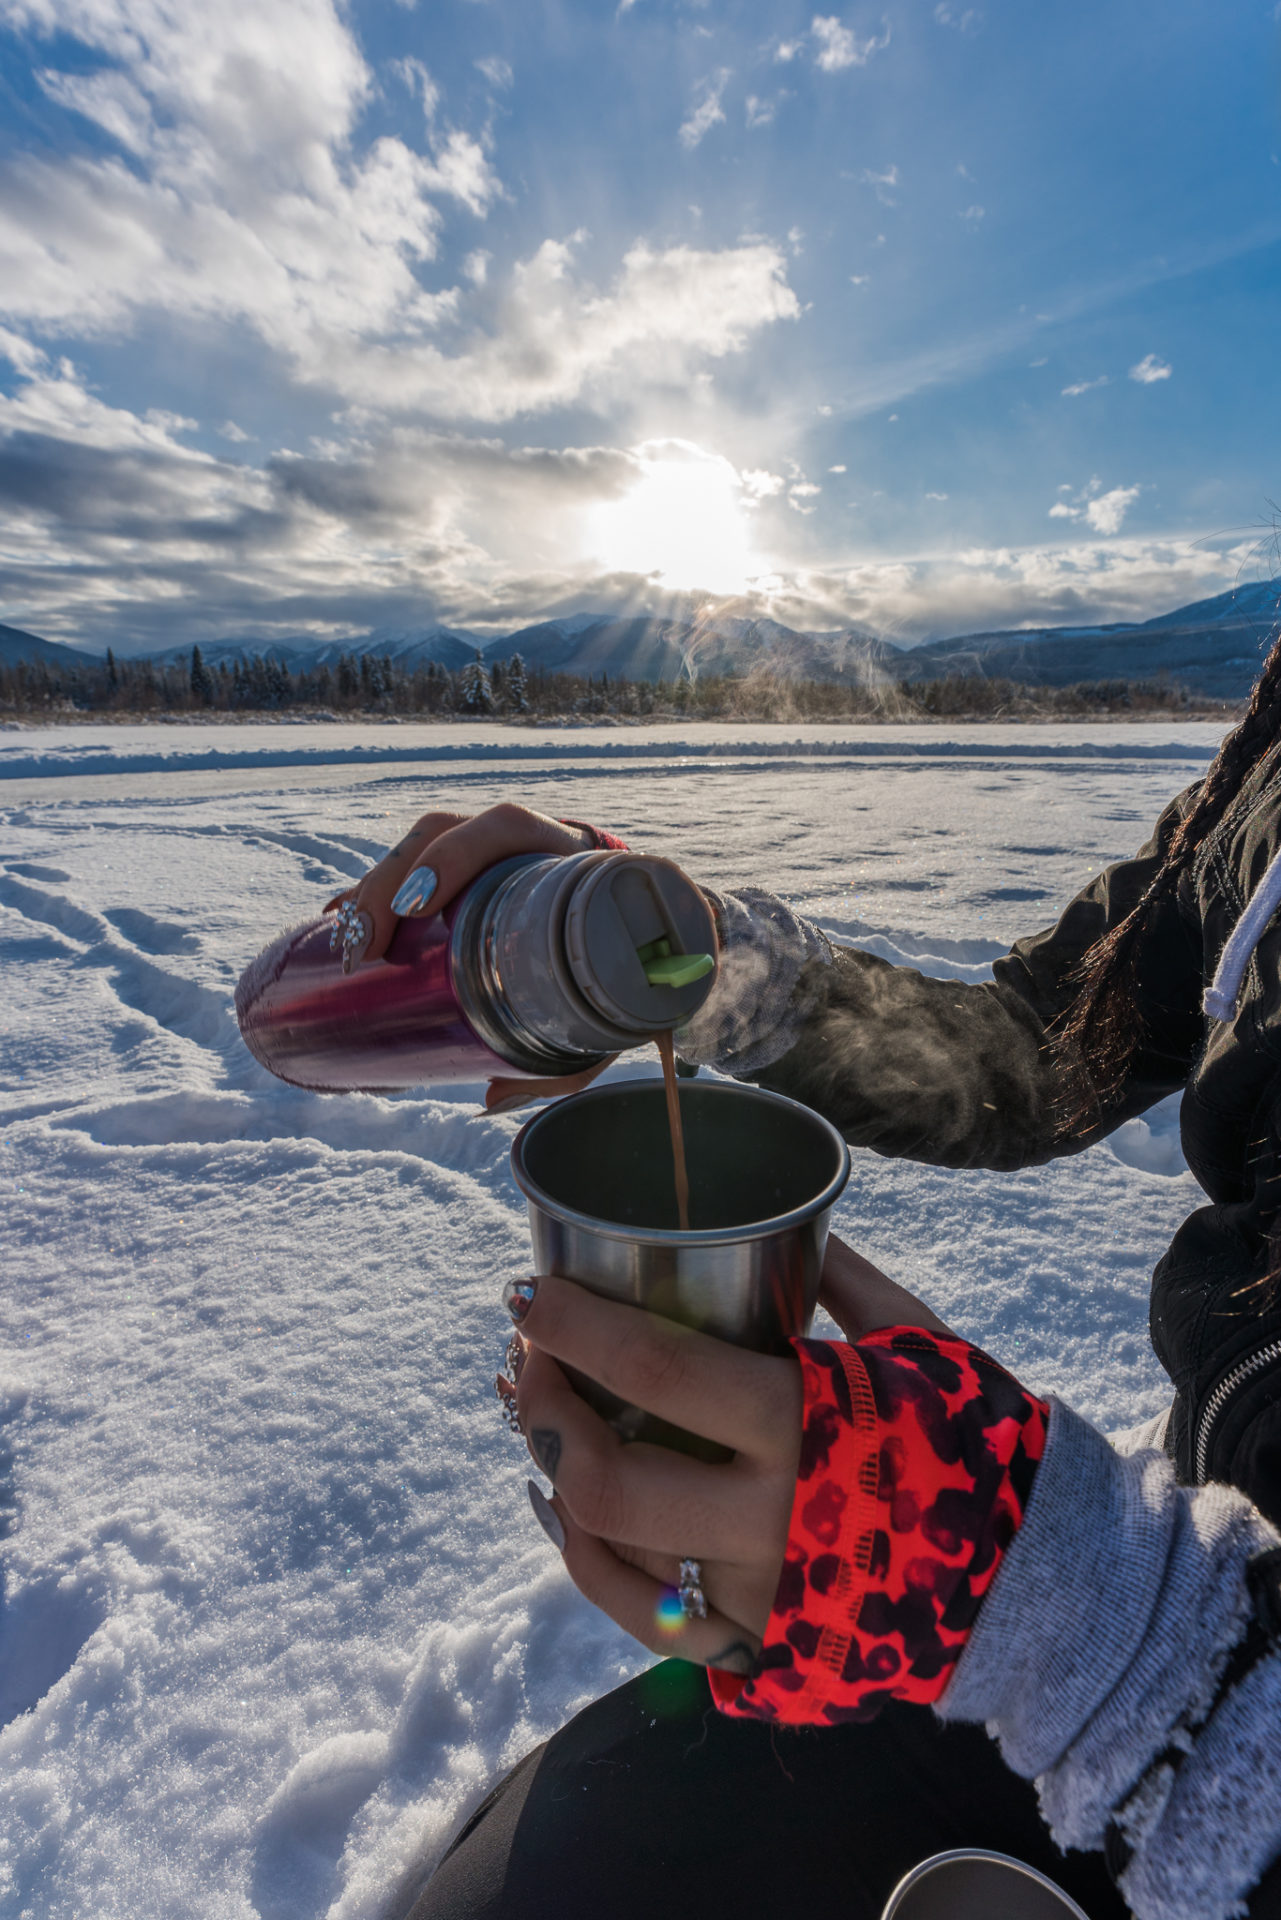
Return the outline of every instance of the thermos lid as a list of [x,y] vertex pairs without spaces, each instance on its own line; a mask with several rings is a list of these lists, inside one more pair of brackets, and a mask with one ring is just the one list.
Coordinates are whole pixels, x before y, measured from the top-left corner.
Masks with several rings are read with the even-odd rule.
[[597,856],[586,863],[567,900],[564,927],[565,956],[576,989],[597,1013],[624,1032],[650,1034],[673,1028],[689,1019],[710,993],[715,971],[716,934],[712,913],[703,895],[673,862],[660,858],[620,852]]

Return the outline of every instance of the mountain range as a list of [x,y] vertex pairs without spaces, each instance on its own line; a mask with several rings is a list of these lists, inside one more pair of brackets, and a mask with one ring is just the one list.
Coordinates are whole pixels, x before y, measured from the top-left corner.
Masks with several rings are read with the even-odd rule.
[[[490,662],[520,653],[527,667],[576,675],[658,681],[680,676],[767,673],[783,678],[885,686],[972,674],[1052,687],[1099,680],[1173,680],[1204,696],[1235,700],[1247,693],[1281,617],[1281,583],[1257,581],[1140,623],[985,631],[901,647],[863,627],[809,633],[736,611],[733,601],[683,620],[591,612],[535,623],[496,639],[438,624],[414,630],[374,629],[363,635],[318,645],[305,636],[280,643],[240,635],[200,646],[206,664],[214,667],[259,654],[276,658],[293,670],[335,664],[343,654],[388,656],[405,671],[435,662],[452,672],[480,654]],[[0,625],[0,665],[26,660],[99,662],[101,656]],[[145,657],[166,665],[189,661],[190,646],[175,646]]]

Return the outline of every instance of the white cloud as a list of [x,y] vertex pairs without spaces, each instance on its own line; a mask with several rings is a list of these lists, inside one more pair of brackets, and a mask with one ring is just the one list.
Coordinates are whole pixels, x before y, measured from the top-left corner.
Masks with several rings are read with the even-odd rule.
[[788,491],[788,504],[795,511],[804,515],[813,513],[815,509],[810,503],[820,495],[822,490],[817,484],[803,480],[793,482]]
[[744,470],[739,477],[743,491],[752,500],[758,502],[764,499],[776,496],[781,493],[786,483],[784,477],[767,470]]
[[798,39],[791,41],[779,41],[774,54],[775,63],[790,63],[798,57],[803,50],[803,41]]
[[700,84],[703,92],[679,130],[680,143],[688,150],[694,150],[713,126],[724,123],[726,117],[721,104],[723,93],[731,75],[731,69],[722,68]]
[[982,21],[982,13],[976,8],[959,8],[951,4],[949,0],[941,0],[934,10],[934,18],[939,24],[951,27],[960,32],[968,34],[977,31]]
[[1109,377],[1105,374],[1093,379],[1071,384],[1065,387],[1061,391],[1063,397],[1075,397],[1109,384]]
[[[249,632],[267,639],[310,631],[325,637],[433,618],[500,633],[547,614],[600,607],[685,616],[694,608],[639,575],[585,566],[576,529],[604,503],[624,501],[644,480],[655,451],[643,445],[548,448],[398,425],[360,433],[317,454],[276,453],[255,466],[190,449],[164,423],[106,405],[65,362],[56,366],[22,341],[0,335],[0,352],[17,354],[32,369],[14,396],[0,398],[0,509],[6,523],[0,594],[24,627],[82,642],[172,644],[179,616],[184,642]],[[863,624],[901,640],[1000,627],[1134,620],[1225,590],[1259,566],[1253,543],[1212,538],[1102,539],[1081,510],[1083,538],[1059,547],[976,549],[798,569],[776,554],[732,611],[811,629]],[[720,472],[745,509],[789,493],[789,478],[765,468],[736,474],[722,456],[690,446],[688,456]],[[1110,495],[1093,479],[1077,498],[1102,518]],[[769,523],[783,536],[791,513]]]
[[1086,520],[1095,531],[1106,536],[1117,534],[1129,510],[1142,491],[1138,485],[1127,488],[1116,488],[1098,496],[1087,504],[1085,511]]
[[886,48],[890,44],[891,32],[888,20],[883,20],[881,33],[860,41],[854,32],[844,26],[835,15],[813,17],[810,33],[819,46],[814,60],[820,70],[828,72],[840,71],[853,66],[864,67],[873,54]]
[[[421,62],[402,62],[396,70],[424,107],[428,153],[386,136],[357,151],[352,133],[373,91],[373,77],[333,0],[223,0],[214,8],[189,0],[10,0],[10,21],[33,35],[66,38],[104,64],[93,74],[45,71],[45,91],[70,110],[94,120],[131,158],[40,150],[9,157],[0,173],[0,310],[31,326],[89,331],[121,327],[141,311],[248,324],[272,345],[303,357],[311,337],[423,331],[451,310],[450,296],[424,292],[416,269],[436,254],[443,217],[436,201],[451,199],[481,216],[502,190],[479,137],[438,124],[439,91]],[[297,63],[306,48],[305,85]]]
[[925,495],[925,500],[936,502],[944,502],[948,500],[949,496],[947,492],[935,491],[927,491]]
[[971,205],[960,212],[959,217],[962,221],[972,225],[978,225],[985,217],[986,210],[983,205]]
[[851,284],[857,287],[869,284],[870,276],[866,274],[850,274],[849,279]]
[[745,118],[748,129],[758,129],[772,124],[776,115],[778,103],[777,99],[765,100],[753,94],[748,94],[745,104]]
[[547,241],[515,269],[501,299],[499,327],[492,333],[471,332],[453,354],[429,343],[336,345],[331,357],[307,371],[367,405],[425,410],[450,419],[503,420],[576,401],[632,400],[646,379],[677,386],[688,384],[701,364],[742,350],[754,332],[779,320],[799,318],[800,306],[788,283],[782,250],[764,240],[718,250],[677,247],[658,252],[639,241],[627,252],[614,284],[604,291],[577,281],[573,241]]
[[[883,205],[895,205],[894,193],[899,184],[899,172],[896,164],[891,164],[879,171],[870,167],[863,169],[859,177],[861,183],[871,186],[875,189],[877,198]],[[884,235],[879,235],[875,244],[884,244]]]
[[514,78],[512,67],[506,60],[496,56],[487,56],[476,61],[475,66],[495,89],[506,89],[512,86]]
[[463,263],[463,274],[474,286],[483,287],[487,283],[489,266],[492,256],[487,250],[477,249],[467,255]]
[[[1105,491],[1096,475],[1071,500],[1059,499],[1047,510],[1051,518],[1086,522],[1095,532],[1104,536],[1111,536],[1118,533],[1129,510],[1142,492],[1142,486],[1118,487]],[[1059,485],[1059,494],[1071,494],[1071,486]]]
[[217,429],[218,434],[224,439],[237,444],[244,444],[252,442],[256,437],[247,432],[232,420],[226,420]]
[[1139,362],[1129,369],[1129,379],[1142,384],[1150,384],[1171,378],[1173,370],[1172,365],[1162,361],[1155,354],[1149,353]]
[[832,474],[839,475],[845,474],[848,468],[843,464],[838,464],[829,467],[828,472]]
[[414,56],[407,56],[392,62],[392,69],[407,87],[412,96],[420,101],[426,120],[430,123],[434,118],[440,103],[439,90],[426,66]]

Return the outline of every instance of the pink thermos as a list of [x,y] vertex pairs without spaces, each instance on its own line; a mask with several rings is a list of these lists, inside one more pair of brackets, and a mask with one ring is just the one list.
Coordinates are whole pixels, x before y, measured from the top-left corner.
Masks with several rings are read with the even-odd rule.
[[500,862],[477,879],[439,916],[401,919],[384,958],[343,974],[340,955],[330,951],[331,918],[315,920],[278,936],[243,973],[236,992],[236,1011],[244,1041],[258,1060],[284,1081],[319,1091],[388,1091],[421,1084],[577,1074],[686,1021],[711,991],[716,935],[710,909],[698,889],[669,861],[622,852],[590,852],[567,857],[521,856]]

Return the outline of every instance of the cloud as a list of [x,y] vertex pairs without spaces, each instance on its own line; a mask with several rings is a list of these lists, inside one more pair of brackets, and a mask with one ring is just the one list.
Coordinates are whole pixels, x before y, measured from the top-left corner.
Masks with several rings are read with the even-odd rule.
[[974,204],[961,211],[958,218],[971,225],[978,225],[985,217],[986,209],[982,205]]
[[722,68],[701,83],[703,93],[678,131],[681,144],[692,151],[714,125],[724,123],[726,117],[721,104],[723,93],[731,75],[731,69]]
[[823,490],[817,484],[803,480],[792,482],[788,490],[788,504],[794,511],[806,515],[814,512],[814,507],[809,503],[820,495]]
[[753,94],[748,94],[745,104],[745,118],[748,129],[753,130],[772,124],[776,116],[778,99],[765,100]]
[[[1085,521],[1098,535],[1109,536],[1117,534],[1130,508],[1142,493],[1142,486],[1117,487],[1105,492],[1099,479],[1094,477],[1070,499],[1059,499],[1048,510],[1049,517],[1062,520]],[[1069,485],[1061,485],[1058,490],[1061,495],[1073,493]]]
[[1109,377],[1105,374],[1093,379],[1071,384],[1065,387],[1061,391],[1063,397],[1076,397],[1093,390],[1109,384]]
[[1168,379],[1172,376],[1173,369],[1171,364],[1162,361],[1150,352],[1134,366],[1130,368],[1128,378],[1142,384],[1150,384]]
[[849,279],[851,284],[857,287],[866,286],[870,281],[870,276],[866,274],[850,274]]
[[475,61],[475,66],[495,89],[508,89],[513,85],[514,77],[512,66],[505,60],[496,56],[488,56]]
[[[603,503],[624,501],[645,478],[655,449],[642,445],[551,448],[405,425],[379,426],[320,451],[278,449],[254,466],[186,446],[171,423],[106,405],[67,364],[40,357],[12,395],[0,397],[0,510],[7,524],[0,587],[10,618],[30,630],[93,645],[158,647],[248,633],[262,638],[323,637],[441,620],[499,634],[548,614],[603,607],[636,612],[694,610],[644,577],[586,565],[574,532]],[[1096,524],[1136,489],[1104,489],[1096,479],[1078,497],[1083,540],[1051,548],[993,548],[797,568],[778,556],[733,611],[811,629],[863,624],[902,640],[999,627],[1136,619],[1225,590],[1258,565],[1251,543],[1208,539],[1100,539]],[[814,498],[807,480],[761,468],[736,475],[742,503],[782,527]],[[689,457],[722,458],[690,447]]]
[[982,22],[982,13],[976,8],[959,8],[951,4],[949,0],[941,0],[934,8],[934,18],[939,24],[950,27],[964,34],[976,33]]
[[828,472],[832,474],[839,475],[845,474],[848,468],[843,464],[837,464],[829,467]]
[[[10,0],[10,23],[34,36],[76,45],[68,71],[45,69],[40,79],[48,97],[100,128],[114,148],[99,155],[49,146],[8,156],[0,170],[0,310],[29,328],[90,333],[127,327],[141,312],[248,325],[273,347],[304,356],[308,339],[429,329],[450,311],[449,295],[425,292],[416,274],[439,250],[444,201],[482,218],[502,190],[482,137],[440,122],[438,89],[421,62],[402,61],[396,70],[424,107],[426,152],[387,134],[358,151],[353,143],[357,122],[374,93],[373,75],[332,0],[221,0],[216,8],[191,0]],[[298,48],[306,48],[306,84],[299,84]],[[87,54],[102,64],[90,74],[76,70]]]
[[256,438],[233,421],[227,419],[216,430],[220,437],[237,444],[248,444]]
[[928,501],[937,502],[944,502],[948,500],[949,496],[947,492],[935,491],[927,491],[924,498]]
[[433,344],[337,343],[328,359],[309,363],[303,372],[365,405],[426,413],[453,420],[500,421],[573,403],[632,402],[645,382],[686,386],[706,362],[742,351],[755,331],[784,319],[799,319],[800,305],[786,278],[786,257],[772,242],[755,241],[717,250],[681,246],[658,251],[639,241],[626,252],[613,284],[604,290],[580,282],[575,275],[575,240],[546,242],[514,269],[503,291],[494,330],[468,332],[452,354]]
[[[859,176],[860,183],[874,187],[879,202],[886,205],[896,205],[894,193],[899,184],[899,172],[896,164],[891,164],[881,170],[866,167]],[[878,244],[883,242],[883,236],[878,236]]]
[[739,477],[743,491],[751,500],[758,501],[779,495],[786,484],[784,476],[765,470],[746,470],[741,473]]
[[853,66],[864,67],[873,54],[888,47],[891,37],[889,20],[883,20],[881,33],[860,41],[854,32],[842,25],[838,16],[813,17],[810,32],[818,47],[814,62],[821,71],[836,72]]
[[1085,510],[1086,520],[1095,531],[1106,536],[1117,534],[1128,511],[1143,490],[1138,485],[1127,488],[1115,488],[1097,497],[1088,503]]
[[791,63],[802,53],[804,44],[802,39],[788,41],[780,41],[777,46],[773,57],[776,63]]

